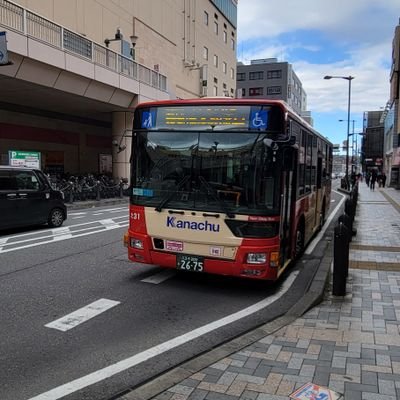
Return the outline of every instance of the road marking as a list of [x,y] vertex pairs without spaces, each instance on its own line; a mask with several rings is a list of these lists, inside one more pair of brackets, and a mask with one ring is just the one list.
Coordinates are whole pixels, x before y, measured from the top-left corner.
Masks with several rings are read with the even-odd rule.
[[54,239],[55,240],[63,240],[72,237],[71,231],[70,231],[69,227],[62,227],[60,228],[55,229],[52,231],[52,235]]
[[[304,253],[308,255],[312,253],[318,243],[322,238],[331,222],[336,215],[344,201],[345,201],[346,197],[344,194],[343,197],[325,222],[322,229],[321,230],[318,234],[307,247]],[[335,193],[342,194],[338,192],[337,192]]]
[[69,330],[89,320],[115,306],[121,303],[120,302],[106,299],[100,299],[63,317],[45,325],[46,327],[56,329],[64,332]]
[[127,211],[128,209],[127,205],[126,207],[120,207],[114,208],[102,209],[100,208],[98,212],[102,212],[119,211],[123,210]]
[[163,353],[204,335],[219,328],[255,313],[275,302],[289,290],[298,275],[298,271],[294,271],[283,283],[275,294],[255,304],[221,319],[208,324],[146,350],[109,366],[67,383],[31,398],[28,400],[56,400],[101,381],[126,370]]
[[78,216],[82,215],[84,216],[88,213],[86,212],[68,212],[68,216],[76,216],[80,215]]
[[[83,215],[80,215],[82,216],[78,216],[72,217],[73,220],[85,218],[87,216]],[[70,215],[69,216],[70,218]]]
[[140,281],[142,282],[154,284],[158,284],[176,275],[176,271],[175,270],[171,270],[167,269],[156,274],[142,280]]
[[119,227],[119,224],[117,223],[112,219],[104,219],[99,221],[107,230],[110,229],[116,229],[114,228]]
[[5,244],[6,245],[7,242],[9,238],[7,237],[5,238],[0,238],[0,252]]
[[[66,227],[64,227],[69,229],[73,227],[82,226],[92,224],[98,224],[100,225],[87,228],[82,228],[78,230],[70,231],[71,234],[67,234],[64,232],[59,236],[54,235],[51,230],[44,231],[40,231],[40,233],[49,232],[48,236],[40,236],[13,242],[9,242],[3,245],[3,248],[0,247],[0,254],[3,253],[14,251],[37,246],[50,243],[54,243],[62,240],[73,239],[84,236],[105,232],[108,230],[126,227],[130,224],[127,222],[118,222],[114,224],[102,225],[101,221],[95,221],[88,223],[73,225]],[[37,242],[9,248],[6,246],[13,246],[20,243],[25,243],[34,241],[36,240],[41,240],[41,241]],[[22,235],[8,237],[8,239],[13,238],[21,238],[32,234],[24,234]],[[56,232],[65,228],[58,228],[53,230]],[[78,233],[86,230],[91,230],[90,232]],[[47,241],[42,239],[50,238]],[[120,218],[117,217],[113,219]]]

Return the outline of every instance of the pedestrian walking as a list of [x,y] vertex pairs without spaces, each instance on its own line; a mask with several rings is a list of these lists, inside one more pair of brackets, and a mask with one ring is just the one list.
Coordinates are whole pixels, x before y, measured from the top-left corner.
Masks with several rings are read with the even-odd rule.
[[366,184],[369,188],[370,184],[370,180],[371,176],[370,172],[367,172],[366,174],[365,181],[366,179]]
[[385,172],[382,173],[382,179],[381,177],[382,181],[382,187],[385,188],[386,180],[387,178]]
[[375,170],[373,170],[371,174],[370,181],[370,188],[373,192],[375,189],[375,185],[377,178],[377,174]]

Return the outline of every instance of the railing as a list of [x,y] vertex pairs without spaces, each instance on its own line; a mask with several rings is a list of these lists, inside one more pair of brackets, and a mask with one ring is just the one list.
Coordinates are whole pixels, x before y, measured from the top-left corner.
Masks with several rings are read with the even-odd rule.
[[7,27],[55,47],[84,58],[118,73],[122,74],[156,88],[162,91],[166,91],[167,81],[165,76],[111,50],[48,20],[17,5],[7,0],[0,0],[0,25]]

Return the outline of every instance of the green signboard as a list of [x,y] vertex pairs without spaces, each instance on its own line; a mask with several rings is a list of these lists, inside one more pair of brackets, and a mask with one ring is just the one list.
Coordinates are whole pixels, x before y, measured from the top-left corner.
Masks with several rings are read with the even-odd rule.
[[41,152],[27,151],[9,150],[9,164],[12,166],[23,166],[33,168],[40,168],[41,164]]

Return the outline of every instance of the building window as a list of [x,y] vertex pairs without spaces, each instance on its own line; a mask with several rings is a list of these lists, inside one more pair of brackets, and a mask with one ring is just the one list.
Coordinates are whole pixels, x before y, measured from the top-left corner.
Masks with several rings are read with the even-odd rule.
[[263,95],[263,88],[261,87],[256,87],[254,88],[249,88],[249,96],[258,96]]
[[224,43],[227,43],[227,33],[224,29],[223,34],[223,39]]
[[218,84],[216,83],[218,83],[218,78],[216,77],[214,77],[214,83]]
[[264,78],[263,73],[263,71],[256,71],[254,72],[249,72],[249,80],[260,80]]
[[206,60],[208,60],[208,49],[209,48],[205,47],[203,49],[203,58]]
[[204,24],[208,26],[209,22],[209,15],[205,10],[204,12]]
[[267,71],[267,79],[277,79],[282,78],[282,71],[280,70],[270,70],[272,71]]
[[234,79],[235,78],[234,74],[235,76],[234,71],[234,70],[232,67],[230,70],[230,75],[231,79]]
[[214,66],[217,67],[218,67],[218,56],[216,55],[214,55]]
[[219,30],[218,23],[216,22],[214,22],[214,32],[217,36],[219,32]]
[[235,50],[235,40],[233,39],[231,39],[231,49],[234,50]]
[[267,88],[267,94],[270,95],[277,95],[282,93],[282,89],[281,86],[272,86]]
[[237,76],[237,81],[245,81],[246,79],[246,74],[245,72],[241,72],[239,73],[238,71]]
[[225,73],[226,75],[227,71],[227,63],[225,62],[222,63],[222,67],[223,73]]
[[246,95],[246,90],[247,89],[243,88],[242,87],[241,92],[242,97],[245,97]]
[[213,89],[213,94],[214,96],[218,96],[218,90],[217,86],[214,86]]

